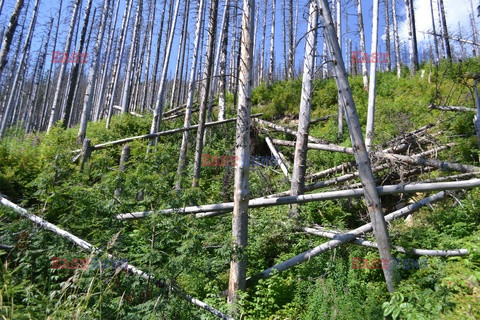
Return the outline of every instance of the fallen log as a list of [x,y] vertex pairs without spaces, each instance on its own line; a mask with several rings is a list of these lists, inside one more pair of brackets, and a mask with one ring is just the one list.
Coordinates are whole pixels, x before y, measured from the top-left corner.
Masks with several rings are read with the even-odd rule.
[[[30,213],[25,209],[8,200],[1,196],[0,197],[0,204],[4,206],[12,209],[23,217],[30,220],[39,226],[71,241],[83,249],[90,252],[100,253],[101,250],[84,240],[35,215]],[[234,320],[230,316],[226,315],[207,304],[185,293],[182,289],[175,287],[156,279],[152,276],[130,264],[124,264],[118,268],[127,268],[127,272],[137,275],[146,280],[153,280],[159,287],[168,288],[173,292],[179,295],[184,299],[200,307],[214,315],[222,319]],[[110,254],[107,254],[108,258],[112,259],[115,257]]]
[[[402,253],[415,255],[420,256],[442,256],[446,257],[453,256],[463,256],[468,254],[468,249],[442,250],[415,249],[414,248],[408,249],[398,246],[393,248],[398,252]],[[343,234],[341,233],[328,230],[324,230],[316,228],[303,227],[299,230],[301,230],[307,233],[332,239],[336,239]],[[378,243],[370,241],[357,237],[350,241],[355,244],[376,249],[378,249]]]
[[476,113],[476,109],[462,106],[439,106],[432,104],[430,104],[429,107],[431,109],[435,109],[443,111],[448,111],[467,112],[472,112]]
[[[480,171],[480,167],[449,162],[431,159],[427,159],[420,157],[408,156],[381,152],[377,151],[370,154],[376,157],[409,164],[414,165],[430,166],[438,168],[441,170],[446,170],[462,172],[473,172]],[[350,154],[353,154],[353,149],[349,147],[344,147],[336,145],[317,144],[309,143],[308,148],[316,150],[339,152]],[[272,141],[278,145],[287,146],[291,147],[295,146],[295,142],[275,139]],[[433,150],[442,151],[444,147],[448,147],[455,144],[449,144]]]
[[[92,150],[97,150],[106,148],[115,145],[119,145],[127,143],[135,140],[144,139],[153,139],[158,137],[181,132],[198,129],[199,124],[193,125],[187,128],[181,128],[173,129],[155,133],[142,135],[138,136],[130,137],[114,141],[107,142],[95,145],[92,148]],[[206,128],[207,127],[233,122],[237,120],[237,118],[231,118],[233,119],[228,119],[220,121],[205,123]],[[260,114],[255,114],[251,115],[252,118],[261,116],[263,114],[259,113]],[[82,150],[80,149],[71,152],[79,152]]]
[[[320,254],[337,247],[354,239],[358,236],[364,233],[373,231],[372,223],[369,223],[343,234],[337,236],[337,239],[331,240],[316,247],[271,267],[262,272],[247,279],[247,285],[251,285],[261,279],[270,277],[275,271],[280,272],[284,271],[308,260]],[[429,197],[428,197],[401,209],[389,214],[384,217],[387,222],[409,214],[428,204],[431,204],[440,200],[445,196],[445,192],[441,192]]]
[[[301,203],[357,197],[362,197],[364,193],[363,187],[358,189],[344,190],[294,196],[290,196],[271,198],[257,198],[249,200],[249,208],[254,208]],[[377,191],[380,195],[403,193],[411,193],[435,191],[446,190],[457,190],[474,188],[480,186],[480,179],[470,179],[470,180],[436,183],[421,183],[402,185],[394,185],[380,186],[376,187]],[[143,218],[155,212],[163,215],[176,214],[189,214],[218,211],[229,211],[233,210],[233,202],[226,203],[192,206],[181,208],[166,209],[155,211],[146,211],[120,214],[116,216],[117,220]]]
[[[130,114],[137,117],[143,118],[144,116],[140,114],[130,111],[129,114]],[[122,111],[122,108],[119,106],[114,105],[113,108],[117,110]]]
[[[269,127],[275,130],[276,131],[286,133],[295,136],[297,136],[297,131],[278,125],[261,119],[255,118],[254,117],[254,122],[258,123],[265,126]],[[308,140],[315,143],[324,144],[328,144],[329,142],[324,140],[318,139],[309,135]]]
[[269,137],[266,137],[265,140],[271,152],[275,158],[277,162],[288,181],[292,180],[291,179],[288,169],[284,163],[276,148]]

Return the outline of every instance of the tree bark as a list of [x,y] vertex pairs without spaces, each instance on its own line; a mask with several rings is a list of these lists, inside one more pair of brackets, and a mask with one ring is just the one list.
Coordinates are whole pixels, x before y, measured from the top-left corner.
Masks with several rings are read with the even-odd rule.
[[18,24],[18,18],[22,9],[24,4],[24,0],[17,0],[16,4],[12,13],[7,30],[4,35],[3,42],[0,53],[0,78],[1,80],[2,73],[7,63],[8,54],[15,31]]
[[441,19],[442,26],[443,30],[443,36],[445,45],[447,60],[452,61],[451,47],[450,46],[448,31],[444,6],[443,0],[437,0],[439,1],[438,3],[440,7]]
[[214,56],[217,24],[218,0],[212,0],[211,4],[210,13],[207,42],[205,67],[200,96],[200,106],[198,119],[199,123],[196,138],[196,143],[194,169],[192,183],[192,187],[198,187],[200,177],[201,165],[201,161],[204,142],[205,123],[207,110],[209,102],[210,89],[212,82],[211,76],[213,72]]
[[94,90],[96,81],[96,77],[98,66],[98,61],[99,59],[103,41],[107,17],[109,9],[110,0],[104,0],[104,4],[102,14],[100,25],[100,29],[98,33],[96,42],[94,47],[93,58],[92,63],[90,67],[89,74],[87,82],[87,86],[84,98],[82,113],[80,122],[79,131],[77,137],[77,142],[80,143],[82,142],[86,135],[87,126],[93,97],[92,93]]
[[[361,62],[362,67],[362,71],[364,90],[367,91],[368,87],[368,85],[367,62],[366,64],[367,59],[362,59],[367,56],[366,50],[365,39],[365,35],[363,19],[361,0],[357,0],[357,5],[358,23],[358,27],[360,35],[360,44],[362,61]],[[358,63],[358,61],[352,61],[352,63]]]
[[275,51],[274,53],[275,47],[275,28],[276,6],[276,0],[272,0],[272,9],[271,13],[272,19],[271,25],[270,44],[270,57],[269,64],[268,79],[268,83],[271,84],[273,83],[274,72],[275,62]]
[[401,62],[400,47],[398,29],[396,10],[396,0],[392,0],[392,8],[393,26],[394,46],[396,65],[397,77],[400,78],[401,76]]
[[294,157],[294,163],[291,184],[291,194],[295,195],[304,194],[305,180],[307,153],[307,147],[309,131],[312,91],[312,80],[315,72],[314,67],[315,53],[317,33],[318,8],[315,0],[310,0],[309,18],[307,35],[305,49],[304,65],[302,85],[302,93],[300,107],[298,129]]
[[241,56],[239,90],[239,100],[237,112],[238,116],[236,132],[236,144],[235,157],[240,160],[235,168],[234,199],[232,222],[233,252],[230,267],[230,274],[227,299],[228,303],[235,303],[238,299],[238,295],[237,291],[245,289],[247,259],[245,250],[247,245],[248,222],[249,187],[248,180],[249,176],[250,144],[250,111],[252,78],[253,56],[253,19],[255,8],[255,0],[244,0],[243,7],[241,49]]
[[366,146],[368,152],[373,147],[374,130],[375,109],[376,91],[376,75],[377,59],[376,54],[378,46],[378,32],[379,10],[379,0],[373,0],[373,6],[372,29],[372,37],[371,48],[369,89],[368,102],[367,116],[366,133]]

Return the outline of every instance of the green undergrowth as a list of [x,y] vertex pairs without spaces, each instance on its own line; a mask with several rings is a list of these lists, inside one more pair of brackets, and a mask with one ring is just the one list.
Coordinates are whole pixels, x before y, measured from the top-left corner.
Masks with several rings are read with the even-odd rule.
[[[122,259],[169,285],[179,287],[189,294],[225,312],[233,312],[221,293],[227,288],[231,253],[231,213],[207,219],[197,219],[189,215],[158,215],[160,209],[233,201],[234,169],[223,166],[203,166],[199,188],[190,188],[193,171],[195,131],[189,133],[188,161],[181,192],[174,191],[181,134],[160,137],[155,148],[140,140],[130,143],[131,156],[124,173],[119,170],[120,146],[95,151],[82,171],[78,162],[73,164],[77,128],[66,130],[56,127],[49,133],[24,134],[17,128],[10,129],[8,136],[0,141],[0,192],[19,205],[100,248],[104,259],[108,253]],[[428,268],[399,270],[400,280],[396,293],[388,294],[381,269],[352,269],[352,259],[358,257],[372,259],[380,258],[375,250],[348,244],[329,251],[291,269],[259,282],[241,294],[236,318],[253,319],[480,319],[480,230],[479,225],[480,191],[459,191],[431,208],[422,208],[408,225],[403,220],[392,223],[390,233],[394,245],[409,248],[442,249],[467,248],[470,254],[462,257],[428,258]],[[52,257],[69,260],[89,258],[89,254],[61,237],[42,229],[8,209],[0,206],[0,319],[214,319],[211,315],[190,304],[166,288],[123,271],[90,269],[52,269]],[[443,112],[429,109],[428,104],[474,106],[471,93],[472,83],[465,76],[465,72],[479,72],[480,60],[469,60],[461,64],[442,64],[438,70],[426,64],[416,77],[397,79],[394,73],[378,73],[375,143],[380,147],[386,141],[427,124],[437,123],[428,136],[434,146],[453,141],[457,146],[438,154],[444,160],[479,165],[479,150],[473,127],[473,114]],[[303,233],[288,218],[290,208],[286,206],[249,209],[248,276],[252,276],[276,264],[323,243],[325,239]],[[302,81],[295,80],[267,86],[263,84],[253,90],[252,113],[262,112],[264,118],[295,129]],[[361,226],[367,218],[365,205],[361,199],[344,199],[337,201],[310,202],[302,206],[300,225],[318,224],[331,229],[345,230]],[[88,137],[94,144],[149,133],[151,115],[140,118],[127,115],[115,117],[109,130],[105,130],[105,121],[89,124]],[[253,166],[249,175],[251,198],[288,190],[289,185],[278,167]],[[207,141],[203,153],[213,156],[234,156],[235,124],[228,124],[206,130]],[[335,114],[337,110],[337,92],[333,79],[315,80],[312,119]],[[307,171],[312,173],[354,159],[347,155],[313,150],[308,152]],[[346,146],[350,145],[347,131],[337,142],[337,118],[333,118],[311,125],[310,135]],[[361,124],[365,125],[368,93],[364,90],[361,76],[355,76],[350,79]],[[265,140],[265,133],[251,129],[252,154],[270,156]],[[383,197],[385,210],[392,210],[399,201],[411,202],[426,196],[418,194],[401,199]],[[152,211],[146,219],[119,221],[115,217],[118,213]],[[162,122],[162,130],[182,127],[183,119]],[[227,115],[234,117],[233,96],[229,94]],[[293,163],[292,149],[280,147],[289,162]],[[272,138],[294,140],[291,136],[276,132]],[[420,176],[425,179],[447,174],[431,172]],[[394,257],[413,258],[394,250]],[[123,192],[113,196],[119,187]]]

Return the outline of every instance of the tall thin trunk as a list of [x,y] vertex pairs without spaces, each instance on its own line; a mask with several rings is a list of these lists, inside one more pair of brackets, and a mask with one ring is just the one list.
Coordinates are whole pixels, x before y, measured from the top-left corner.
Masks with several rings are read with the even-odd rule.
[[[55,93],[48,124],[47,129],[47,133],[52,128],[57,116],[58,110],[61,107],[63,99],[63,94],[62,85],[64,81],[66,70],[66,63],[61,63],[60,70],[57,81]],[[64,53],[70,53],[71,42],[72,36],[73,36],[74,28],[81,2],[81,0],[76,0],[74,6],[70,23],[70,27],[65,44]]]
[[108,107],[108,112],[106,124],[107,130],[110,126],[111,118],[113,114],[113,110],[114,100],[119,78],[120,68],[122,58],[125,47],[126,33],[128,29],[129,20],[131,9],[133,4],[133,0],[128,0],[125,6],[125,10],[123,15],[121,28],[119,40],[116,51],[111,79],[107,93],[106,103]]
[[268,82],[270,85],[273,81],[274,74],[275,60],[275,28],[276,6],[276,0],[272,0],[272,6],[271,17],[272,21],[271,24],[270,45],[270,58],[269,65],[268,78]]
[[[390,36],[390,29],[389,8],[389,2],[388,0],[384,0],[384,4],[385,8],[384,7],[385,13],[385,34],[386,54],[388,55],[387,64],[387,71],[391,72],[391,61],[390,56],[391,58],[391,48],[390,41],[391,43]],[[393,0],[391,1],[395,1],[397,0]]]
[[282,13],[283,41],[283,48],[284,68],[284,79],[288,79],[288,66],[287,47],[287,41],[288,43],[286,27],[287,22],[286,13],[286,0],[282,0]]
[[264,81],[265,70],[265,44],[266,36],[267,22],[267,18],[268,0],[264,0],[264,10],[263,12],[264,16],[262,32],[262,33],[260,60],[259,81]]
[[246,278],[246,252],[248,229],[248,204],[249,198],[248,193],[249,183],[248,185],[250,154],[250,140],[249,136],[250,124],[250,107],[252,76],[253,52],[252,42],[253,34],[253,16],[255,4],[255,0],[244,0],[242,24],[241,55],[242,63],[240,65],[241,70],[240,73],[239,102],[237,111],[238,117],[236,128],[236,144],[235,155],[238,162],[235,168],[234,189],[234,206],[232,222],[233,252],[230,267],[230,276],[228,290],[227,301],[231,303],[236,303],[238,296],[237,290],[245,290]]
[[22,9],[24,4],[24,0],[17,0],[17,1],[10,19],[8,27],[3,39],[3,42],[0,53],[0,78],[1,80],[2,73],[7,63],[8,54],[15,31],[18,24],[18,18]]
[[[184,128],[189,128],[191,119],[192,109],[195,87],[195,79],[197,72],[197,68],[200,43],[202,20],[203,13],[204,7],[204,0],[199,0],[194,41],[192,62],[189,81],[188,86],[188,94],[185,113]],[[186,162],[186,158],[188,142],[188,129],[183,132],[182,142],[179,155],[179,164],[177,170],[176,190],[181,189],[183,170],[185,166]]]
[[294,78],[294,51],[295,53],[294,46],[294,31],[293,10],[293,0],[289,0],[289,6],[288,4],[289,14],[289,20],[288,37],[289,41],[288,62],[288,79],[291,80]]
[[300,105],[299,119],[294,157],[294,163],[291,184],[291,196],[303,194],[305,190],[305,175],[306,169],[307,147],[309,131],[312,92],[312,80],[315,72],[314,67],[316,42],[317,36],[317,30],[318,8],[315,0],[310,0],[308,30],[305,47],[304,67],[302,85],[302,93]]
[[444,6],[443,0],[437,0],[439,1],[440,11],[442,19],[441,20],[442,24],[444,41],[445,45],[447,59],[451,61],[452,61],[451,47],[450,46],[448,31]]
[[103,110],[105,98],[104,95],[107,88],[107,77],[110,64],[111,55],[114,50],[113,44],[113,40],[115,33],[119,9],[119,5],[120,1],[118,1],[116,6],[114,10],[115,18],[110,18],[109,35],[107,41],[106,51],[104,59],[104,65],[102,73],[102,80],[100,84],[95,108],[92,119],[94,121],[98,121],[101,115],[103,115]]
[[392,0],[392,6],[393,26],[394,46],[396,65],[397,77],[400,78],[401,76],[401,62],[400,47],[398,29],[396,10],[396,0]]
[[[70,117],[74,102],[74,94],[77,87],[77,82],[79,75],[79,71],[82,61],[78,61],[73,67],[71,74],[70,81],[71,85],[68,92],[67,100],[65,110],[65,115],[62,122],[62,127],[67,128]],[[85,39],[87,32],[88,24],[90,16],[90,12],[92,3],[92,0],[88,0],[88,1],[85,13],[84,21],[81,32],[79,50],[82,54],[85,43]]]
[[409,43],[410,63],[411,76],[414,76],[418,68],[418,56],[416,38],[416,33],[415,22],[413,14],[413,2],[410,0],[405,0],[405,5],[407,21],[409,39]]
[[[361,1],[357,0],[358,27],[360,34],[360,42],[361,52],[362,62],[361,60],[362,67],[362,71],[364,90],[368,90],[368,83],[367,66],[366,59],[362,58],[367,56],[366,55],[365,34],[364,28],[363,17]],[[355,62],[355,64],[359,62],[357,58]],[[355,58],[359,57],[355,56]]]
[[184,13],[182,26],[180,42],[178,50],[177,59],[174,76],[170,99],[169,107],[174,109],[175,96],[179,94],[179,86],[181,86],[180,79],[180,67],[182,59],[182,54],[185,50],[187,33],[186,32],[188,19],[189,15],[188,16],[189,11],[188,8],[189,4],[189,0],[185,0]]
[[153,114],[152,124],[150,129],[150,133],[154,133],[158,130],[161,123],[164,105],[165,88],[167,80],[167,75],[171,52],[171,48],[174,36],[177,19],[180,0],[177,0],[176,2],[171,25],[171,29],[169,32],[169,36],[165,51],[165,55],[162,73],[160,81],[159,89],[157,96],[156,105]]
[[[471,11],[470,16],[470,20],[472,29],[473,37],[473,41],[474,43],[478,43],[477,40],[477,28],[475,18],[475,13],[472,0],[470,0]],[[474,56],[478,56],[479,54],[478,49],[479,51],[478,46],[474,45],[473,48],[473,54]],[[435,29],[434,32],[435,34]]]
[[430,9],[431,13],[432,25],[434,35],[433,37],[434,41],[435,57],[435,63],[439,63],[438,62],[440,58],[439,55],[438,40],[436,34],[436,29],[434,15],[433,4],[433,0],[430,0]]
[[[324,32],[331,49],[332,57],[339,62],[332,64],[335,71],[338,90],[343,93],[346,116],[353,148],[354,148],[356,162],[358,166],[360,178],[365,189],[365,199],[372,223],[374,226],[374,232],[379,248],[380,257],[389,261],[392,259],[391,250],[391,245],[384,217],[383,216],[381,202],[376,188],[368,154],[365,145],[350,85],[349,84],[339,45],[337,41],[330,11],[327,0],[317,0],[321,9],[320,14],[324,27]],[[389,292],[395,290],[395,271],[392,263],[388,268],[383,270]]]
[[150,23],[148,31],[148,43],[146,63],[146,67],[145,85],[141,106],[142,107],[141,111],[143,112],[147,106],[147,101],[149,90],[150,73],[151,65],[151,51],[153,40],[153,33],[154,25],[156,14],[156,5],[157,1],[156,0],[152,0],[151,2],[152,10],[152,17],[150,21],[148,22]]
[[219,98],[219,109],[218,120],[224,120],[226,111],[226,83],[227,79],[226,77],[227,69],[226,71],[227,63],[228,36],[229,22],[230,0],[226,0],[225,7],[226,5],[225,12],[225,16],[222,34],[221,45],[220,68],[220,75]]
[[197,129],[196,144],[194,168],[192,184],[192,187],[198,187],[199,180],[200,176],[201,162],[204,141],[205,121],[209,98],[210,88],[212,81],[211,76],[213,72],[213,67],[217,24],[217,20],[218,0],[212,0],[211,4],[208,33],[205,62],[204,78],[202,82],[202,90],[200,97],[199,124],[199,128]]
[[[36,0],[33,11],[31,21],[25,42],[23,47],[19,65],[18,65],[13,82],[12,88],[10,92],[9,98],[5,109],[4,108],[2,119],[0,125],[0,138],[2,138],[5,132],[10,117],[10,113],[13,108],[13,111],[17,112],[16,108],[14,108],[14,104],[15,98],[19,96],[16,92],[18,87],[23,85],[23,76],[20,81],[21,74],[25,74],[25,67],[27,63],[28,52],[29,52],[37,17],[39,1],[41,0]],[[14,115],[11,119],[15,119]]]
[[372,34],[371,50],[372,56],[370,59],[370,79],[368,101],[367,119],[366,132],[366,145],[367,151],[371,151],[370,150],[373,144],[374,130],[375,101],[376,95],[376,67],[378,62],[376,54],[378,45],[378,32],[379,10],[379,0],[373,0]]
[[[163,39],[163,30],[165,15],[165,11],[167,10],[162,10],[162,14],[160,20],[160,27],[157,42],[156,54],[155,57],[153,69],[152,84],[152,89],[150,90],[151,94],[150,99],[148,105],[151,110],[154,103],[157,77],[159,60],[161,48],[161,46]],[[163,5],[166,5],[165,1]]]
[[95,86],[97,69],[105,30],[106,22],[110,4],[110,0],[104,0],[104,3],[101,20],[96,42],[94,47],[92,63],[90,67],[86,90],[84,98],[83,108],[80,123],[79,131],[77,137],[77,142],[82,143],[85,138],[86,134],[88,119],[90,114],[90,110],[92,101],[92,91],[94,90]]
[[[48,111],[48,99],[50,91],[51,80],[52,73],[54,66],[51,62],[46,82],[46,86],[42,108],[42,114],[39,120],[38,129],[40,130],[44,129],[44,126]],[[56,24],[56,29],[53,44],[53,51],[56,51],[57,42],[61,12],[63,4],[63,0],[60,0],[60,3],[58,11],[58,16]]]
[[132,80],[134,64],[133,63],[134,61],[135,51],[138,46],[137,42],[142,22],[141,20],[143,8],[143,0],[139,0],[137,5],[137,9],[135,19],[132,38],[131,42],[129,55],[127,65],[123,90],[121,102],[122,113],[125,113],[129,111],[129,107],[131,94]]

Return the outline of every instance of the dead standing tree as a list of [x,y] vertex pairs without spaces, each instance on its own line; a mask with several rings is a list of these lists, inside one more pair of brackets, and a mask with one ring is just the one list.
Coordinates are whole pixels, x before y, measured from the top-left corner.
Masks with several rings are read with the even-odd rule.
[[0,53],[0,77],[1,79],[2,72],[6,65],[7,61],[8,54],[15,31],[18,24],[18,18],[20,14],[22,8],[24,4],[24,0],[17,0],[15,7],[11,16],[9,24],[7,30],[5,34]]
[[[323,23],[324,27],[325,40],[328,42],[332,58],[337,61],[333,65],[335,71],[338,90],[342,97],[352,145],[355,151],[355,158],[358,165],[360,177],[365,190],[365,199],[377,242],[379,245],[379,251],[381,259],[392,259],[390,240],[382,211],[381,202],[376,189],[368,155],[362,133],[352,93],[345,68],[339,44],[336,35],[329,6],[327,0],[317,0],[321,9],[320,14],[320,18]],[[391,293],[395,288],[395,271],[393,268],[383,269],[388,289]]]
[[[314,67],[315,53],[317,34],[318,9],[315,0],[310,0],[310,7],[308,27],[305,49],[304,67],[302,85],[302,93],[300,107],[299,121],[297,133],[293,171],[291,182],[291,195],[295,195],[304,194],[306,165],[307,151],[307,147],[309,131],[311,103],[312,93],[312,79],[315,72]],[[294,205],[291,214],[295,216],[298,213]]]
[[230,275],[227,300],[231,303],[237,302],[237,290],[244,290],[246,286],[246,253],[245,249],[247,245],[248,223],[249,186],[248,181],[249,176],[250,150],[250,113],[253,55],[253,42],[254,32],[253,27],[255,0],[244,0],[243,5],[242,30],[241,42],[239,92],[238,107],[237,111],[238,117],[236,131],[236,144],[235,157],[240,160],[235,168],[234,203],[232,222],[233,250],[230,267]]

